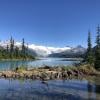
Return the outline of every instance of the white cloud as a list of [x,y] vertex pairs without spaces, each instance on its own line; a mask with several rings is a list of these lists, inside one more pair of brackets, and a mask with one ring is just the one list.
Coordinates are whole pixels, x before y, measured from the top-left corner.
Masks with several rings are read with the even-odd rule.
[[[31,50],[35,51],[38,55],[44,56],[48,56],[46,55],[54,53],[59,53],[65,51],[65,50],[69,50],[72,48],[68,47],[62,47],[64,48],[56,47],[51,47],[39,45],[31,44],[28,45],[28,46]],[[0,44],[0,46],[4,47],[5,49],[7,45],[10,45],[10,41],[1,41]],[[21,42],[15,42],[15,46],[21,47]]]
[[54,53],[57,53],[62,52],[66,50],[70,50],[72,48],[68,47],[59,48],[57,47],[52,47],[40,46],[33,44],[29,45],[29,48],[35,50],[36,50],[37,54],[38,53],[40,52],[41,54],[41,52],[45,54],[46,55]]

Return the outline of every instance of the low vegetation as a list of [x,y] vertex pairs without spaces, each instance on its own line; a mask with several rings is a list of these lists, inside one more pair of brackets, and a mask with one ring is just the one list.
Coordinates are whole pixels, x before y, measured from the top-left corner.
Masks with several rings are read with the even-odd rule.
[[27,67],[23,66],[17,67],[15,70],[11,71],[12,70],[8,71],[1,71],[0,74],[0,78],[16,78],[20,79],[18,78],[29,79],[38,79],[44,81],[48,80],[61,79],[77,78],[84,78],[90,76],[94,76],[98,77],[96,76],[100,77],[100,72],[96,70],[95,69],[95,68],[89,65],[89,64],[87,65],[82,65],[78,67],[73,67],[69,66],[71,67],[65,66],[53,67],[47,66],[36,68],[36,67],[31,69],[27,69]]

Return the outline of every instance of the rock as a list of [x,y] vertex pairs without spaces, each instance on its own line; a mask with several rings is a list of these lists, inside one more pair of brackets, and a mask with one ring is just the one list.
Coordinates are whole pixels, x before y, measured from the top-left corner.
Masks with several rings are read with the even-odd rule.
[[49,78],[47,73],[42,73],[40,77],[40,79],[43,81],[51,79]]
[[79,71],[74,69],[73,72],[75,76],[78,76],[79,75]]
[[55,73],[51,72],[50,77],[51,80],[55,79]]
[[50,69],[52,67],[45,65],[45,66],[41,68],[43,69]]
[[45,68],[34,68],[30,70],[25,70],[21,72],[13,71],[1,71],[0,73],[0,77],[9,78],[19,78],[34,79],[38,79],[44,81],[52,79],[52,80],[55,79],[61,79],[74,78],[72,77],[76,76],[79,77],[77,76],[90,75],[96,75],[95,72],[90,72],[92,71],[88,72],[86,71],[88,70],[80,69],[76,69],[78,68],[72,69],[69,68],[68,70],[64,70],[63,68],[63,71],[61,66],[61,68],[59,67],[53,67],[45,66]]
[[58,72],[57,75],[57,77],[55,78],[60,79],[61,77],[61,72]]
[[20,77],[19,73],[16,73],[15,76],[15,78],[20,78]]
[[62,78],[64,78],[64,79],[68,77],[68,76],[67,72],[62,72]]
[[33,79],[37,79],[36,75],[31,75],[30,78]]
[[69,78],[73,73],[71,72],[73,71],[67,71],[67,74]]
[[13,73],[9,71],[6,71],[2,73],[2,76],[5,78],[11,78]]

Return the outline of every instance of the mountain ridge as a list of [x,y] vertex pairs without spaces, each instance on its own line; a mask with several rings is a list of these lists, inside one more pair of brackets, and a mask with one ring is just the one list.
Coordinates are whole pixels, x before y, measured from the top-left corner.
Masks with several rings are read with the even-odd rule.
[[[29,50],[29,53],[32,55],[40,57],[53,57],[57,56],[58,58],[58,55],[61,55],[63,58],[63,54],[66,58],[67,56],[68,55],[77,55],[78,53],[83,54],[86,52],[86,48],[85,48],[80,45],[79,45],[76,47],[64,46],[66,47],[52,47],[39,45],[31,44],[28,45]],[[8,44],[9,48],[10,46],[10,41],[1,41],[0,43],[0,47],[6,48]],[[22,42],[21,44],[21,42],[17,42],[17,41],[14,43],[15,47],[17,47],[15,46],[19,47],[20,51],[21,49]],[[27,47],[27,44],[25,44],[26,45]]]

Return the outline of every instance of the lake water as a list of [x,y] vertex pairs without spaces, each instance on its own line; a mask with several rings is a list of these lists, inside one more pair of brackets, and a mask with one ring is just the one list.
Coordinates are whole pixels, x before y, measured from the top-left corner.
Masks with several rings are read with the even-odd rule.
[[96,85],[95,83],[90,82],[86,80],[64,80],[66,81],[62,80],[51,80],[49,81],[45,84],[44,85],[41,81],[37,80],[16,80],[8,79],[10,80],[6,79],[0,79],[0,100],[100,100],[100,84]]
[[19,66],[35,67],[40,67],[45,65],[52,66],[64,66],[73,65],[74,63],[78,63],[81,61],[76,61],[73,59],[70,60],[69,58],[40,58],[39,60],[31,61],[0,61],[0,70],[6,70],[13,69]]
[[[100,78],[93,78],[92,76],[92,81],[90,81],[90,77],[88,81],[88,79],[77,79],[59,80],[50,80],[47,82],[45,84],[38,80],[27,80],[19,79],[21,80],[7,79],[1,78],[0,81],[0,100],[100,100]],[[55,66],[62,65],[73,65],[73,63],[78,63],[81,61],[70,61],[70,59],[66,58],[42,58],[41,60],[29,61],[0,61],[0,70],[7,70],[12,69],[18,66],[22,66],[23,65],[29,67],[39,67],[45,65]]]

